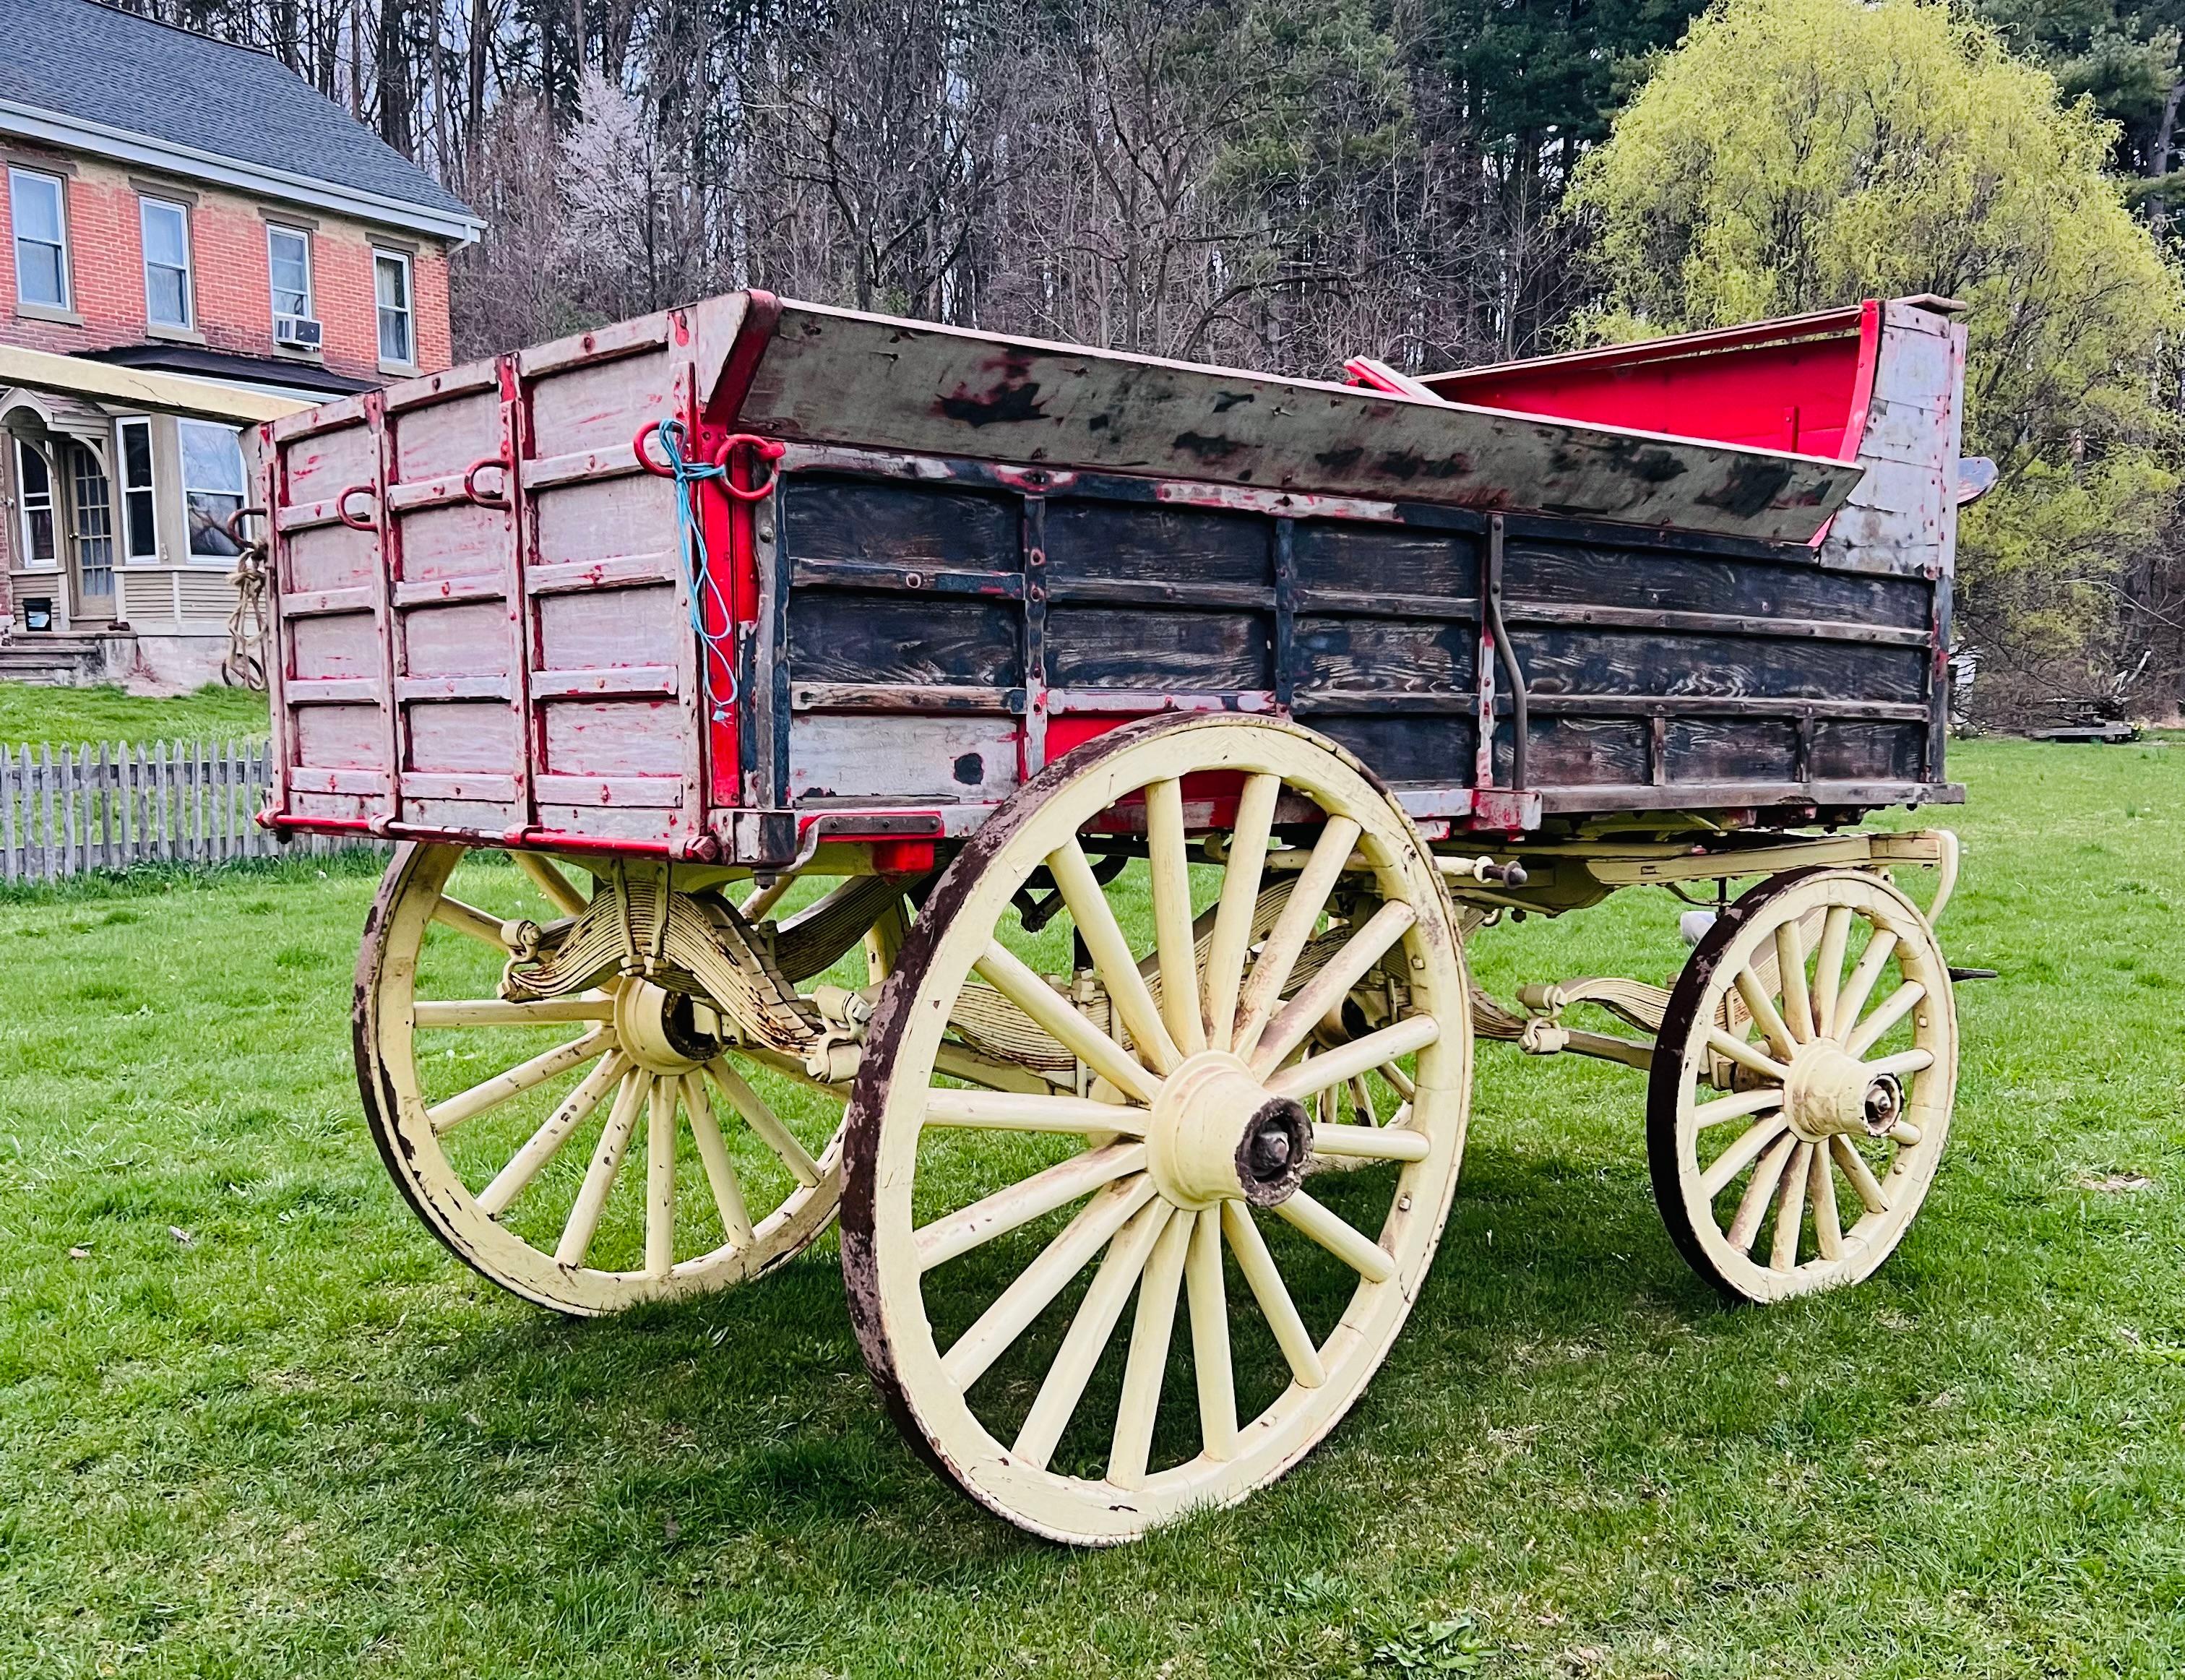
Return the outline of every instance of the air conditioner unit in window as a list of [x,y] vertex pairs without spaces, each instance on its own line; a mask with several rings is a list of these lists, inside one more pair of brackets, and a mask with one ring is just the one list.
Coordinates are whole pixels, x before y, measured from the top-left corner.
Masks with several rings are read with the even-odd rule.
[[321,347],[322,340],[322,325],[318,320],[308,317],[282,316],[275,318],[274,335],[277,343],[288,347],[315,349]]

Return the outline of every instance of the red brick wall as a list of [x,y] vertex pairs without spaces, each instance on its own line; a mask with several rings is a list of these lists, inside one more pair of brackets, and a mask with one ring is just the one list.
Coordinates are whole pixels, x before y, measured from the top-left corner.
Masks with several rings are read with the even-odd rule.
[[[137,191],[127,170],[90,158],[79,158],[66,183],[71,302],[82,326],[19,315],[12,244],[0,251],[0,341],[64,353],[143,342],[148,336]],[[210,348],[254,355],[273,355],[266,221],[259,201],[218,188],[178,181],[176,200],[194,197],[190,219],[195,328]],[[323,364],[333,371],[380,380],[371,254],[375,229],[318,212],[299,210],[294,220],[312,222],[313,307],[324,326]],[[436,245],[409,233],[378,235],[389,244],[412,252],[418,371],[438,371],[450,362],[446,254]],[[8,227],[6,176],[0,170],[0,227]],[[34,168],[37,159],[18,151],[12,159]]]

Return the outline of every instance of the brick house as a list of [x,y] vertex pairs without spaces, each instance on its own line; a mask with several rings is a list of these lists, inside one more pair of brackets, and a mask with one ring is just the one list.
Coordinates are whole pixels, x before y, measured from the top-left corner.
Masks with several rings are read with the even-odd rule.
[[[460,200],[274,59],[87,0],[7,0],[0,20],[0,216],[10,248],[0,259],[0,343],[316,402],[449,365],[448,254],[478,234],[481,223]],[[20,650],[42,639],[99,645],[105,673],[166,685],[207,680],[225,649],[234,545],[223,525],[243,500],[243,457],[235,427],[173,411],[131,412],[127,403],[0,378],[0,640]]]

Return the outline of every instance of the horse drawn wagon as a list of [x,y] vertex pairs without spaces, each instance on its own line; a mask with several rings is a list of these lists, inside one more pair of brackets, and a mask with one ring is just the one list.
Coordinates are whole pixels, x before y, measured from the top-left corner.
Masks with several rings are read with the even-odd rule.
[[[576,1314],[727,1287],[791,1258],[837,1213],[852,1319],[875,1380],[914,1444],[981,1504],[1043,1535],[1103,1543],[1266,1483],[1306,1453],[1355,1401],[1407,1316],[1451,1205],[1478,1037],[1644,1069],[1648,1164],[1677,1247],[1726,1295],[1766,1301],[1858,1280],[1887,1256],[1923,1200],[1946,1138],[1957,1064],[1951,975],[1931,927],[1956,871],[1949,834],[1859,827],[1872,812],[1956,799],[1942,764],[1964,332],[1942,300],[1913,298],[1745,329],[1416,380],[1361,360],[1350,385],[1287,379],[891,321],[750,293],[625,323],[275,421],[259,439],[277,607],[276,829],[398,839],[358,964],[355,1042],[365,1108],[388,1169],[422,1221],[472,1267],[525,1298]],[[1465,940],[1485,923],[1566,913],[1650,884],[1716,904],[1673,986],[1588,977],[1489,999],[1467,976]],[[1893,880],[1914,867],[1939,873],[1925,913]]]

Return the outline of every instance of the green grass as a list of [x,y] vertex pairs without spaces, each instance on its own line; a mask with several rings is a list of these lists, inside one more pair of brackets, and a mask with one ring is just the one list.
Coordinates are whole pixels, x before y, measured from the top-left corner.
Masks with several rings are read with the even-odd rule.
[[268,732],[267,701],[265,695],[210,684],[188,695],[164,698],[134,696],[115,684],[73,689],[0,681],[0,745],[140,743],[179,740],[238,740],[263,739]]
[[[1965,1062],[1950,1155],[1903,1247],[1867,1286],[1780,1310],[1725,1310],[1680,1264],[1659,1225],[1646,1180],[1635,1075],[1484,1048],[1466,1174],[1432,1279],[1388,1363],[1352,1415],[1295,1474],[1251,1502],[1112,1554],[1075,1554],[1027,1540],[959,1499],[902,1445],[867,1385],[846,1319],[831,1237],[774,1277],[710,1301],[591,1324],[563,1323],[481,1285],[419,1230],[385,1179],[358,1119],[347,1021],[350,967],[372,879],[357,866],[294,862],[210,878],[150,878],[0,906],[0,1672],[29,1676],[1171,1674],[1756,1675],[2174,1674],[2185,1666],[2185,750],[1977,744],[1964,747],[1966,879],[1942,929],[1954,960],[2003,971],[1960,992]],[[1669,898],[1635,892],[1566,922],[1487,930],[1472,953],[1488,985],[1604,971],[1666,979],[1680,957]]]

